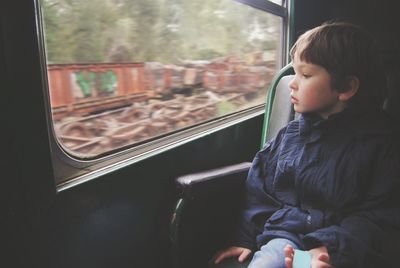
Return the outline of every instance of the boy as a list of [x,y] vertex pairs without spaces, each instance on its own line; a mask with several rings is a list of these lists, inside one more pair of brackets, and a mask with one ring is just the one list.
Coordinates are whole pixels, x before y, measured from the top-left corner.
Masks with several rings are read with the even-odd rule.
[[229,257],[235,257],[242,263],[256,250],[248,268],[292,268],[294,249],[310,251],[312,258],[311,267],[389,267],[396,256],[385,256],[384,246],[388,241],[388,231],[400,228],[400,189],[400,163],[398,137],[391,121],[386,117],[381,109],[383,100],[382,91],[385,87],[384,74],[378,51],[371,36],[359,27],[349,23],[337,22],[324,24],[305,33],[298,39],[291,52],[295,75],[290,84],[291,98],[295,111],[301,114],[298,120],[294,120],[281,130],[275,139],[269,142],[255,157],[246,182],[246,202],[237,236],[231,247],[217,254],[213,262],[218,263]]

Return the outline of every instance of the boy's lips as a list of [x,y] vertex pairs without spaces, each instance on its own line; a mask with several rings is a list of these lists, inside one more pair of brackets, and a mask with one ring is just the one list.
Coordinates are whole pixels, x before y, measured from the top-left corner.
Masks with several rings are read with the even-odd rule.
[[293,104],[298,103],[298,99],[294,97],[291,95],[291,101]]

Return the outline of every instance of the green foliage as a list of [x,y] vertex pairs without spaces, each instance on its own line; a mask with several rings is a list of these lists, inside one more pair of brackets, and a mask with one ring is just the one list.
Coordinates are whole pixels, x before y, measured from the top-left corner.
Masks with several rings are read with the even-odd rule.
[[219,52],[214,50],[215,49],[202,49],[198,50],[196,54],[197,54],[195,58],[193,59],[197,60],[210,59],[219,57],[224,56],[223,54]]
[[184,60],[209,60],[219,56],[236,55],[258,50],[275,49],[279,38],[275,29],[279,29],[280,22],[278,18],[231,0],[79,0],[41,0],[44,16],[45,33],[48,61],[52,63],[124,62],[158,61],[168,64],[177,64]]

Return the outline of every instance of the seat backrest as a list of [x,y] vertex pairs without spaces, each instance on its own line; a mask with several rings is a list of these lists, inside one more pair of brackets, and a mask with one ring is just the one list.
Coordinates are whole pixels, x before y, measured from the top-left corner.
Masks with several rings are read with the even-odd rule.
[[272,105],[271,116],[268,126],[266,136],[266,141],[276,136],[280,129],[287,125],[288,122],[293,119],[294,113],[293,106],[291,103],[290,96],[289,83],[292,79],[294,75],[289,75],[281,78],[277,86],[274,100]]
[[290,63],[280,71],[274,79],[269,89],[268,97],[267,101],[266,108],[262,137],[262,141],[261,148],[270,139],[275,137],[281,128],[287,125],[287,123],[293,119],[295,114],[294,113],[293,106],[290,99],[290,93],[289,84],[293,77],[294,72]]

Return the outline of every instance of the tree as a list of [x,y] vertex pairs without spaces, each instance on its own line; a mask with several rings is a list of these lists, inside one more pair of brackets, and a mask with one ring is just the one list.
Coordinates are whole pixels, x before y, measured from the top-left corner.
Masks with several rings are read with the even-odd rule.
[[54,63],[121,62],[136,62],[159,61],[165,64],[172,63],[177,64],[184,60],[190,59],[197,60],[210,60],[218,56],[239,55],[256,50],[275,49],[278,39],[277,32],[270,31],[279,27],[279,18],[231,0],[84,0],[42,0],[48,61]]

